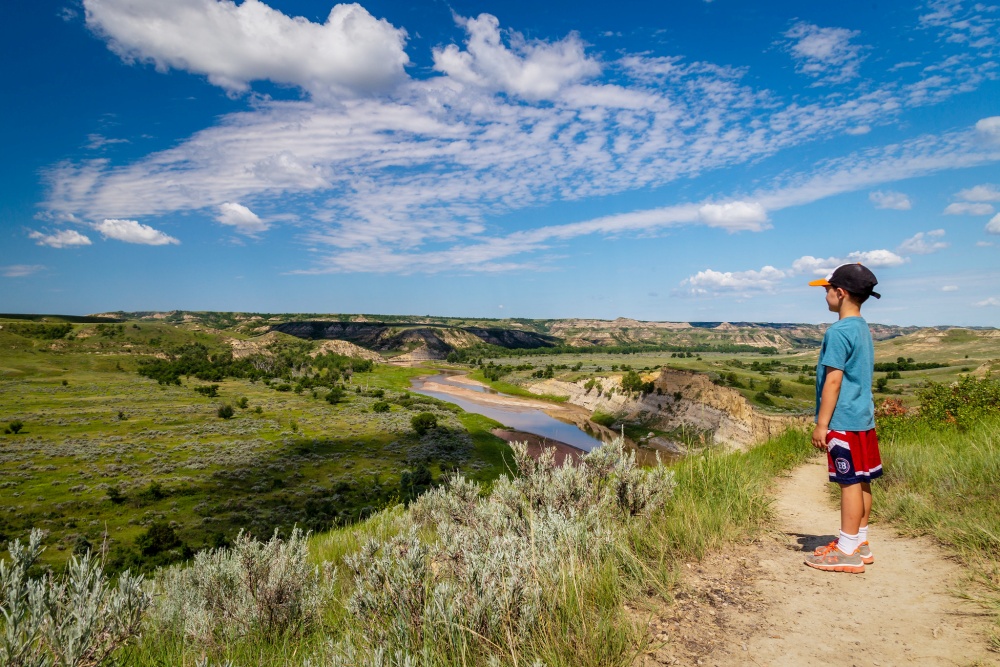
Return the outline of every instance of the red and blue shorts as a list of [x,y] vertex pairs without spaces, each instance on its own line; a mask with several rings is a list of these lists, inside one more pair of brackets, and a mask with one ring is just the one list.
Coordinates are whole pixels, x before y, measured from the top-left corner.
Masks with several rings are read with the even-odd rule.
[[835,483],[847,485],[870,481],[882,475],[882,465],[876,432],[872,429],[865,431],[845,431],[829,430],[826,436],[829,480]]

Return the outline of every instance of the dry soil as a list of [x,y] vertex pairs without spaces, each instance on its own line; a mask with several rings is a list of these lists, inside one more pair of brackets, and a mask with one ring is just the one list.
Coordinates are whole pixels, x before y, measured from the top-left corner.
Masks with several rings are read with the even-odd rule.
[[872,524],[869,535],[876,561],[863,574],[825,573],[804,566],[803,557],[815,548],[831,541],[839,528],[839,511],[828,495],[825,460],[816,459],[799,467],[777,485],[774,506],[779,529],[750,544],[687,565],[680,594],[672,604],[632,610],[636,618],[648,624],[654,644],[634,662],[636,666],[673,665],[764,665],[778,667],[806,665],[870,666],[1000,665],[997,655],[987,649],[988,619],[979,607],[956,596],[964,571],[931,540],[897,537],[890,526]]

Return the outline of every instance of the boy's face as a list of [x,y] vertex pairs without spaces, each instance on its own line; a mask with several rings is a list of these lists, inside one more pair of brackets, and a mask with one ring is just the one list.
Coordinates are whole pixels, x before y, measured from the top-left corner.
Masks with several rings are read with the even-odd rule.
[[825,286],[826,294],[826,301],[830,312],[840,312],[841,305],[847,296],[846,291],[841,288],[830,286]]

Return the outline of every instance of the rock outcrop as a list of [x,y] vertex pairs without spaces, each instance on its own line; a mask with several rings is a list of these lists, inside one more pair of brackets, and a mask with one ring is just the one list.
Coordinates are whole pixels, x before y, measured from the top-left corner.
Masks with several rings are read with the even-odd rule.
[[655,392],[639,397],[622,394],[619,376],[599,378],[601,393],[596,386],[588,391],[583,380],[573,383],[556,380],[548,380],[529,386],[533,393],[567,396],[569,402],[594,412],[599,411],[615,415],[630,421],[643,421],[663,430],[673,430],[683,427],[711,434],[712,442],[736,449],[746,449],[776,436],[790,427],[806,427],[811,421],[810,416],[769,414],[758,410],[735,389],[714,385],[706,375],[682,370],[664,369],[654,376],[645,376],[645,380],[653,379]]

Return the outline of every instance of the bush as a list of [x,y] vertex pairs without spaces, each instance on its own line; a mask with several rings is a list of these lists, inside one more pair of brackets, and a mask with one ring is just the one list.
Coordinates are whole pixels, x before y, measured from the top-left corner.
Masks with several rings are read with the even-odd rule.
[[385,413],[390,411],[390,404],[385,401],[376,401],[372,406],[372,411],[376,413]]
[[280,539],[276,533],[267,543],[262,543],[241,532],[231,547],[199,551],[188,568],[175,567],[159,572],[154,588],[156,602],[151,613],[152,625],[169,634],[212,646],[219,646],[248,635],[260,635],[272,639],[291,634],[299,634],[320,623],[327,588],[318,568],[309,565],[307,537],[297,527],[287,540]]
[[[380,654],[398,657],[392,664],[422,664],[403,659],[431,646],[444,664],[461,664],[460,655],[471,664],[500,664],[526,643],[539,626],[567,612],[559,593],[566,590],[568,577],[598,575],[598,561],[615,569],[627,561],[617,560],[617,534],[631,517],[649,514],[668,498],[673,488],[673,472],[661,465],[646,470],[636,466],[634,454],[625,451],[621,439],[583,455],[578,465],[555,466],[553,449],[534,461],[523,443],[512,444],[519,476],[498,478],[489,494],[482,498],[480,486],[458,475],[447,487],[429,491],[412,505],[411,524],[401,526],[396,536],[367,542],[358,553],[344,558],[356,584],[346,607],[358,629],[332,648],[335,664],[374,664]],[[438,538],[427,544],[419,536],[430,528]]]
[[143,590],[143,578],[126,572],[118,577],[117,585],[113,587],[105,576],[102,562],[88,553],[71,557],[64,573],[59,576],[49,573],[37,579],[27,576],[43,550],[41,531],[34,529],[26,546],[18,540],[8,544],[9,560],[0,560],[0,613],[4,617],[3,636],[0,640],[0,665],[23,666],[63,665],[70,666],[99,665],[139,634],[143,615],[151,599]]
[[194,387],[194,391],[198,393],[210,398],[218,396],[218,392],[219,384],[210,384],[212,385]]
[[773,400],[765,393],[763,391],[759,391],[753,397],[755,401],[763,405],[769,406],[773,406],[774,404]]
[[336,404],[342,401],[344,397],[344,392],[341,388],[334,387],[329,392],[326,397],[326,401],[332,405]]
[[930,382],[916,392],[920,402],[920,419],[933,424],[949,424],[963,431],[990,414],[1000,410],[1000,380],[995,380],[989,375],[981,379],[968,375],[961,377],[959,381],[950,385],[940,383]]
[[219,407],[217,411],[218,417],[228,420],[234,416],[234,409],[230,404],[226,404]]
[[616,421],[614,416],[610,414],[597,411],[590,417],[590,421],[603,426],[610,428]]
[[243,396],[245,397],[240,397],[236,404],[236,406],[240,408],[241,409],[246,409],[248,406],[248,401],[247,397]]
[[12,420],[8,425],[8,429],[10,433],[17,434],[23,429],[24,425],[21,420]]
[[427,412],[423,412],[415,415],[411,418],[411,424],[414,430],[418,435],[422,436],[428,431],[437,427],[438,423],[437,417],[433,413]]

